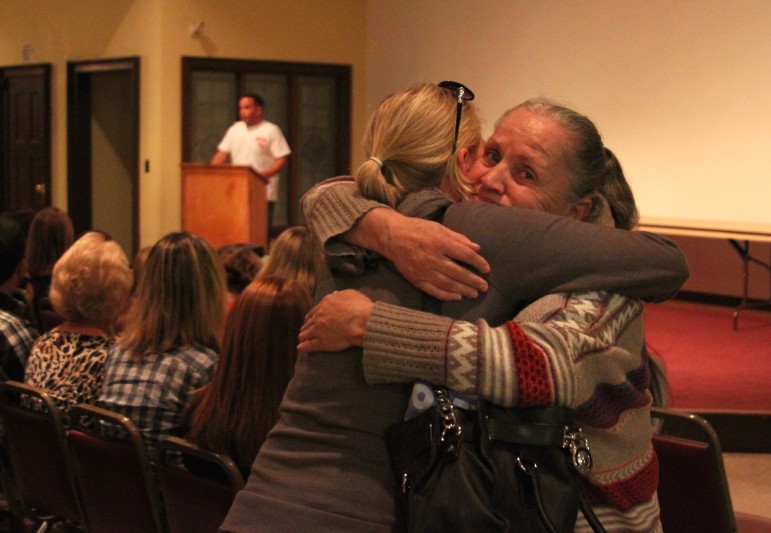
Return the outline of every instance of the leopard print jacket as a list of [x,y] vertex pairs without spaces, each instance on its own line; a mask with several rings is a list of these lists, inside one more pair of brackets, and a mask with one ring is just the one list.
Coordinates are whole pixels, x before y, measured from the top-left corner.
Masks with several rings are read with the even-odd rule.
[[93,336],[61,331],[49,331],[38,338],[32,348],[25,372],[25,382],[46,390],[52,397],[65,416],[71,407],[78,403],[93,403],[99,395],[104,375],[104,366],[108,351],[116,341],[113,337]]

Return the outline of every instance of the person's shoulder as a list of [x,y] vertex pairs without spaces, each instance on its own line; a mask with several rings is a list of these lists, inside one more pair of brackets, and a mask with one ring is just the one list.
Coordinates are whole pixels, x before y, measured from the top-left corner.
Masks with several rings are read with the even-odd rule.
[[181,347],[167,354],[173,356],[172,359],[190,366],[197,366],[208,367],[216,363],[218,355],[216,351],[199,343]]
[[281,131],[281,128],[276,124],[268,120],[264,119],[258,124],[261,126],[266,129],[271,129]]
[[354,176],[350,175],[340,175],[342,176],[337,176],[326,179],[316,185],[324,186],[330,184],[349,183],[355,185],[355,180]]
[[14,324],[20,322],[20,318],[14,314],[10,312],[0,308],[0,324]]
[[396,209],[402,214],[413,217],[436,220],[441,217],[445,209],[452,204],[452,200],[435,189],[424,189],[406,195],[400,202]]
[[247,131],[249,129],[248,128],[245,122],[241,120],[235,122],[230,125],[226,133]]
[[33,347],[33,351],[38,349],[43,346],[56,345],[64,335],[63,332],[56,330],[49,330],[41,334],[36,338],[35,343]]
[[0,330],[4,330],[10,332],[26,332],[32,337],[37,337],[38,333],[34,326],[25,318],[18,315],[10,311],[0,309]]

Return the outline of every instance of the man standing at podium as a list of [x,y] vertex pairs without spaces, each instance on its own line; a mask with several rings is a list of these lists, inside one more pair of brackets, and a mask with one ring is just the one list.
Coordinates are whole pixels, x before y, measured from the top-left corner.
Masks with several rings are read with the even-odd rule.
[[250,166],[260,176],[268,181],[267,191],[268,209],[268,232],[272,226],[274,209],[278,196],[279,182],[279,174],[286,164],[287,158],[291,151],[280,128],[263,118],[264,99],[259,94],[245,94],[239,100],[239,121],[233,124],[227,131],[211,161],[211,164],[225,164],[229,155],[231,164]]

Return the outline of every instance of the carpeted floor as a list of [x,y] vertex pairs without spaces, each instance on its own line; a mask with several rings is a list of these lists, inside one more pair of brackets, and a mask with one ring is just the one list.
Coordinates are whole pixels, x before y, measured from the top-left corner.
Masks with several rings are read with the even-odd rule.
[[660,304],[645,304],[646,337],[649,349],[663,359],[666,366],[672,392],[671,407],[704,410],[731,410],[771,411],[771,312],[752,310],[741,310],[737,330],[733,329],[732,308],[693,303],[676,300]]

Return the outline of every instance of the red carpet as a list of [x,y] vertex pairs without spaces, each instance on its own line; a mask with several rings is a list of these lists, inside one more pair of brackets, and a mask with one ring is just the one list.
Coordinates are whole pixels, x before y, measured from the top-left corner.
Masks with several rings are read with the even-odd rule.
[[771,411],[771,312],[744,310],[739,314],[738,329],[733,329],[731,308],[678,301],[672,301],[661,304],[646,304],[645,313],[646,337],[649,349],[665,361],[671,389],[671,407],[694,409]]

